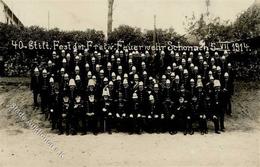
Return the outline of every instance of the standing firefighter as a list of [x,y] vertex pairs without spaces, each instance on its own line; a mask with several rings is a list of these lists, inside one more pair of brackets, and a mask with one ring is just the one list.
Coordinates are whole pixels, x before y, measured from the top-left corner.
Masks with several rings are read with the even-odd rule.
[[42,72],[41,85],[41,105],[42,113],[45,113],[47,109],[48,103],[48,80],[47,71],[45,68]]
[[230,101],[231,97],[230,86],[229,74],[227,72],[225,73],[224,74],[223,89],[222,88],[223,92],[223,107],[224,113],[228,113],[226,114],[231,115],[231,99]]
[[38,96],[40,93],[41,87],[40,80],[40,76],[39,76],[40,74],[39,69],[37,67],[34,69],[34,73],[31,79],[31,89],[33,93],[34,106],[37,107],[39,106],[38,101]]
[[75,114],[74,113],[72,121],[73,123],[74,128],[75,126],[76,132],[81,131],[81,134],[84,135],[86,134],[86,116],[83,103],[82,97],[79,95],[78,94],[75,98],[74,106],[74,110]]
[[69,96],[71,104],[71,109],[69,111],[69,122],[70,126],[69,133],[72,133],[70,134],[75,135],[77,131],[76,130],[76,122],[75,124],[76,115],[74,107],[76,94],[75,90],[76,88],[76,84],[74,79],[70,79],[69,84],[70,89],[69,94]]
[[108,89],[106,86],[103,90],[102,94],[103,100],[101,101],[102,107],[101,120],[102,118],[103,122],[104,131],[106,131],[110,134],[112,134],[112,128],[111,126],[113,117],[112,119],[112,112],[111,114],[112,106],[112,102],[110,98],[110,94]]
[[199,123],[199,128],[202,135],[207,132],[207,123],[206,114],[204,108],[204,96],[203,85],[201,81],[199,80],[198,79],[197,86],[197,96],[196,94],[198,106],[197,110]]
[[65,129],[66,135],[69,135],[70,124],[70,120],[71,114],[70,115],[71,106],[69,98],[66,94],[63,98],[62,111],[62,116],[60,120],[59,119],[59,124],[62,126],[59,126],[59,132],[61,135],[64,131],[64,125],[63,125],[65,121]]
[[93,134],[96,135],[98,134],[98,119],[99,113],[98,109],[97,100],[95,92],[95,81],[92,79],[90,79],[88,83],[88,97],[86,101],[87,122],[88,130],[93,130]]
[[222,106],[222,95],[221,88],[220,90],[221,85],[219,80],[214,80],[214,105],[213,120],[215,128],[215,132],[218,133],[219,133],[219,127],[220,125],[220,130],[223,131],[224,131],[224,114]]
[[139,112],[139,117],[138,119],[140,120],[141,119],[141,115],[140,115],[139,111],[140,105],[138,100],[138,96],[137,93],[133,93],[132,98],[131,104],[130,108],[131,107],[128,114],[129,122],[128,120],[129,129],[129,133],[132,134],[135,132],[139,134],[141,133],[140,130],[139,128],[138,130],[137,120],[137,116]]

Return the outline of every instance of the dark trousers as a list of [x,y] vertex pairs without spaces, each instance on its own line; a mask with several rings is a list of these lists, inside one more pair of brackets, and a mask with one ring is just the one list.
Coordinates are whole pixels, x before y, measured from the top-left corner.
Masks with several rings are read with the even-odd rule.
[[220,129],[223,130],[225,129],[224,124],[224,115],[225,115],[224,111],[221,111],[219,115]]
[[178,128],[177,127],[177,122],[176,118],[172,118],[174,119],[170,119],[169,122],[169,131],[172,132],[177,132]]
[[66,134],[69,134],[70,133],[71,123],[71,115],[69,114],[67,114],[65,120],[65,128]]
[[87,131],[92,132],[95,134],[98,133],[97,119],[95,115],[93,116],[89,116],[87,119]]
[[219,130],[219,118],[214,118],[213,116],[212,120],[214,124],[215,132],[218,132]]
[[38,98],[39,92],[35,90],[33,92],[33,98],[35,107],[36,106],[38,106]]
[[41,109],[43,113],[45,113],[47,108],[48,102],[47,100],[48,96],[48,92],[44,91],[41,93]]
[[78,115],[77,121],[78,120],[77,126],[77,130],[83,132],[81,133],[86,133],[86,116],[84,112],[80,112]]
[[192,132],[193,131],[192,124],[192,120],[190,115],[190,119],[186,118],[185,123],[186,124],[185,127],[185,131],[188,132]]
[[226,109],[226,113],[229,115],[231,115],[232,111],[231,100],[229,99],[227,100]]
[[200,118],[199,121],[199,127],[201,132],[206,132],[207,130],[207,119],[205,118]]
[[107,132],[111,133],[112,132],[112,128],[114,128],[114,118],[112,116],[108,116],[106,120],[106,128]]

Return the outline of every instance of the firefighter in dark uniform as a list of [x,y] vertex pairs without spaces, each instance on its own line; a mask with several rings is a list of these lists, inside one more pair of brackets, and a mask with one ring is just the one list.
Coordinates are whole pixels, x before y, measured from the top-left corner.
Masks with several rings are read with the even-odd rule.
[[231,115],[231,102],[230,98],[231,100],[230,86],[229,75],[226,71],[224,74],[223,89],[222,87],[223,93],[223,106],[224,112],[228,114],[229,115]]
[[69,91],[69,75],[66,73],[65,73],[61,83],[61,92],[66,93],[70,92]]
[[112,114],[113,104],[111,99],[110,98],[110,94],[108,89],[106,85],[103,89],[102,95],[103,99],[101,102],[102,106],[102,112],[101,116],[103,120],[104,124],[103,123],[104,127],[104,131],[106,131],[110,134],[112,134],[112,120],[113,122]]
[[[213,97],[211,92],[207,89],[206,88],[204,99],[204,107],[203,107],[205,115],[206,115],[206,118],[210,118],[211,117],[210,113],[211,115],[213,108],[212,109],[213,105],[212,107],[213,100],[212,102]],[[205,131],[206,135],[208,133],[208,129],[206,127]]]
[[123,131],[123,129],[125,122],[124,124],[123,120],[124,122],[122,114],[125,113],[125,103],[123,99],[123,95],[122,92],[119,92],[118,94],[118,98],[114,101],[115,111],[115,120],[114,118],[115,128],[119,131]]
[[63,97],[62,112],[62,116],[60,120],[59,119],[59,124],[62,126],[59,126],[59,132],[61,135],[64,131],[64,127],[63,125],[65,121],[65,129],[66,135],[69,135],[70,125],[70,121],[71,113],[70,115],[71,111],[70,113],[71,108],[71,104],[69,98],[70,97],[66,95]]
[[153,95],[151,95],[153,94],[149,95],[149,101],[147,109],[147,114],[146,123],[146,127],[145,127],[147,132],[150,133],[154,132],[153,131],[153,125],[152,127],[153,122],[153,118],[155,110],[155,100]]
[[174,103],[171,98],[172,95],[173,97],[173,94],[171,90],[171,84],[169,79],[166,80],[165,88],[163,94],[164,97],[162,98],[164,99],[163,104],[164,107],[162,111],[165,111],[161,113],[161,123],[160,123],[162,128],[161,130],[162,132],[166,132],[168,130],[169,126],[170,119],[169,119],[171,114],[169,114],[173,112],[171,111],[174,110]]
[[49,81],[48,94],[48,112],[46,114],[46,118],[50,119],[52,124],[52,129],[50,130],[54,130],[56,126],[56,115],[55,104],[56,106],[55,101],[55,94],[54,81],[53,77],[50,77]]
[[[148,101],[148,95],[144,87],[144,83],[141,81],[140,80],[138,87],[137,93],[139,101],[140,106],[139,111],[138,115],[137,113],[138,127],[139,131],[141,132],[143,131],[143,127],[144,127],[147,114],[147,109],[148,111],[147,107]],[[142,117],[139,117],[139,113],[140,115]]]
[[41,107],[42,113],[45,113],[48,105],[48,80],[47,71],[45,68],[42,72],[41,85]]
[[82,82],[80,76],[81,75],[76,75],[75,77],[76,89],[75,90],[77,94],[78,95],[82,96],[83,94],[83,87]]
[[177,122],[178,126],[178,129],[184,130],[184,135],[188,134],[187,133],[186,129],[185,128],[187,108],[187,103],[185,101],[184,96],[180,95],[179,98],[178,103],[176,105],[176,117],[178,124]]
[[69,85],[70,89],[69,92],[69,96],[71,104],[70,107],[71,107],[69,111],[70,112],[69,115],[69,121],[70,125],[68,126],[70,126],[69,133],[73,135],[75,135],[77,131],[76,128],[77,128],[76,125],[75,120],[76,122],[76,113],[74,108],[76,95],[76,84],[74,79],[70,79],[69,81]]
[[[54,111],[52,123],[55,125],[57,125],[58,130],[60,130],[62,127],[62,120],[61,122],[62,116],[62,99],[60,90],[59,85],[59,83],[55,83],[54,87],[55,91],[54,106]],[[60,133],[61,135],[61,131],[59,131],[59,135]]]
[[[128,120],[129,130],[129,134],[137,133],[140,134],[140,132],[137,126],[137,114],[138,116],[140,105],[138,99],[138,97],[137,93],[133,93],[130,109],[128,114],[129,122]],[[138,119],[140,119],[141,115],[139,113],[139,117]]]
[[206,114],[204,108],[204,101],[205,97],[203,89],[203,84],[201,80],[198,80],[197,85],[197,90],[196,94],[198,106],[198,112],[199,128],[202,135],[205,133],[206,133],[207,129],[207,121]]
[[91,130],[91,129],[93,130],[93,134],[96,135],[98,134],[98,116],[100,115],[98,109],[97,101],[95,91],[95,81],[92,79],[90,79],[88,83],[88,98],[86,102],[87,102],[86,107],[87,121],[88,129]]
[[153,128],[152,126],[154,132],[158,133],[160,132],[161,112],[160,112],[162,108],[162,95],[160,90],[159,89],[159,85],[156,83],[155,82],[152,94],[154,97],[155,104],[153,113]]
[[123,82],[123,87],[122,89],[124,105],[125,105],[124,110],[122,113],[122,120],[123,122],[122,129],[125,133],[127,130],[127,114],[129,109],[130,109],[129,105],[131,98],[131,93],[132,95],[131,88],[129,86],[127,79],[124,79]]
[[221,86],[219,80],[214,80],[214,97],[213,101],[214,101],[213,105],[213,109],[214,109],[212,114],[212,118],[214,123],[215,129],[215,133],[219,134],[220,132],[219,133],[219,128],[220,116],[222,111],[221,104],[220,87]]
[[75,98],[74,107],[75,117],[74,115],[72,121],[73,127],[74,125],[76,129],[76,133],[80,131],[81,131],[81,134],[84,135],[86,134],[86,113],[84,109],[83,101],[80,95],[77,95]]
[[38,68],[37,67],[34,69],[34,73],[31,79],[31,89],[33,93],[34,106],[37,107],[39,106],[38,101],[38,97],[40,93],[41,88],[40,77],[40,73]]
[[[177,123],[176,110],[175,106],[177,102],[176,100],[172,100],[168,98],[169,104],[167,105],[170,105],[167,110],[168,110],[168,117],[169,123],[167,125],[169,129],[169,133],[172,135],[176,134],[177,132],[177,127],[178,129],[177,125],[178,121]],[[178,95],[173,92],[172,93],[172,97]]]

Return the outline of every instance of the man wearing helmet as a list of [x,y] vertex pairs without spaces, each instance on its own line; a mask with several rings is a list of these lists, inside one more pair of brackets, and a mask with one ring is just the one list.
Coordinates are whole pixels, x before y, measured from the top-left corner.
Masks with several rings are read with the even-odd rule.
[[37,107],[39,106],[38,101],[38,96],[40,93],[41,87],[40,83],[41,85],[40,80],[40,73],[38,68],[36,67],[35,66],[34,72],[31,78],[31,84],[30,86],[32,87],[30,87],[33,93],[34,106]]
[[48,105],[48,85],[49,81],[47,71],[46,69],[43,69],[42,73],[41,82],[41,105],[42,113],[45,113]]

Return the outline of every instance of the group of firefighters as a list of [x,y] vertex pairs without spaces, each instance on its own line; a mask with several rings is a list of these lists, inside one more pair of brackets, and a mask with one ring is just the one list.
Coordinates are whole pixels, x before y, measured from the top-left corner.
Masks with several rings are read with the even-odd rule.
[[209,51],[197,52],[178,52],[162,50],[156,52],[148,50],[131,51],[126,49],[94,50],[89,50],[85,49],[84,51],[73,50],[72,52],[62,50],[58,52],[53,51],[49,56],[46,62],[34,63],[31,81],[31,87],[33,94],[35,107],[40,106],[42,112],[50,121],[52,125],[52,130],[57,129],[60,134],[66,133],[74,135],[78,133],[85,134],[92,131],[95,135],[102,132],[126,132],[130,134],[136,133],[141,134],[142,132],[153,133],[166,133],[175,134],[179,131],[183,131],[184,135],[188,134],[192,135],[196,129],[202,134],[208,133],[208,122],[213,121],[215,133],[224,132],[225,128],[224,123],[224,118],[225,114],[231,115],[231,97],[233,93],[233,74],[228,52],[213,52]]

